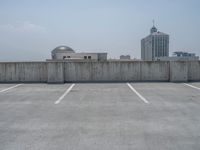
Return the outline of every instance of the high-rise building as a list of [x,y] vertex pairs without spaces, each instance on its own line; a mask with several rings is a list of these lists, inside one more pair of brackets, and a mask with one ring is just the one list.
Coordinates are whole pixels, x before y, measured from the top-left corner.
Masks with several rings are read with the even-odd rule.
[[169,35],[158,31],[156,27],[155,28],[154,24],[150,31],[150,35],[141,40],[141,59],[144,60],[151,61],[156,60],[156,57],[168,57],[169,55]]

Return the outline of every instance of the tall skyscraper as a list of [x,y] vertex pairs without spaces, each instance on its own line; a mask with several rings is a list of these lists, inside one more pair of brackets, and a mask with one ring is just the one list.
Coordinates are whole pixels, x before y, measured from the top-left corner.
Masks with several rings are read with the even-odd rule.
[[156,57],[168,57],[169,55],[169,35],[158,31],[154,24],[150,31],[150,35],[149,35],[145,38],[141,40],[141,58],[142,60],[151,61],[156,60]]

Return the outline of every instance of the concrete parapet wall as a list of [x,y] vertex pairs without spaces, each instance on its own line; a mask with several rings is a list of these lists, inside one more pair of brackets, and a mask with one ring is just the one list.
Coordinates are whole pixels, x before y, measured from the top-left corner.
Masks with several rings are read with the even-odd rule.
[[47,70],[46,63],[44,62],[14,62],[12,63],[0,63],[0,82],[47,82]]
[[188,80],[188,62],[184,61],[171,61],[170,64],[170,81],[173,82],[187,82]]
[[69,62],[71,61],[63,62],[60,61],[56,62],[10,62],[0,63],[0,82],[10,83],[13,82],[39,82],[55,83],[74,82],[104,82],[102,81],[115,82],[140,81],[166,81],[177,82],[196,81],[200,81],[200,61],[193,61],[187,62],[177,61],[173,62],[155,61],[111,61],[99,62],[95,61]]
[[191,61],[189,62],[188,63],[188,81],[200,81],[200,61]]
[[64,72],[63,63],[61,62],[47,62],[47,75],[48,77],[47,82],[50,83],[64,83]]
[[140,81],[169,81],[169,62],[163,62],[165,61],[159,62],[151,61],[147,61],[145,62],[140,62],[141,64],[141,75],[140,73],[141,78]]
[[66,82],[85,81],[116,81],[120,82],[121,81],[168,81],[169,79],[169,63],[167,62],[123,62],[117,61],[119,62],[71,62],[65,63],[65,80]]
[[66,82],[85,81],[95,82],[96,81],[138,81],[140,80],[140,62],[131,63],[127,62],[68,62],[70,63],[65,63],[65,80]]

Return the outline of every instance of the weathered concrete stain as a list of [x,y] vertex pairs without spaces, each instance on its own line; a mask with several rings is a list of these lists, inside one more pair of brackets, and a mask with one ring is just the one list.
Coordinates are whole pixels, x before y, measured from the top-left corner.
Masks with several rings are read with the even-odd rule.
[[157,61],[127,61],[123,62],[119,61],[106,61],[104,62],[11,62],[5,62],[0,63],[0,82],[44,82],[53,83],[76,82],[101,82],[105,81],[110,82],[119,82],[134,81],[138,82],[143,81],[168,81],[177,82],[196,81],[200,81],[200,61],[183,62],[179,61],[171,62]]

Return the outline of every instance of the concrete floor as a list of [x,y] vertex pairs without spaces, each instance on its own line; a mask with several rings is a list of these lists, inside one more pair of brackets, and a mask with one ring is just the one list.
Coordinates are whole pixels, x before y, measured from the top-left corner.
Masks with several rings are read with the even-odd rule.
[[[196,83],[188,83],[198,88],[193,88],[181,83],[130,83],[135,92],[125,83],[118,83],[76,84],[72,89],[71,84],[62,84],[58,85],[50,84],[23,84],[13,88],[9,89],[17,84],[0,84],[0,149],[5,150],[91,150],[185,150],[200,150],[200,88],[200,82]],[[143,98],[150,103],[145,103],[142,99]],[[58,104],[54,103],[59,100]]]

